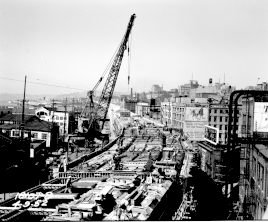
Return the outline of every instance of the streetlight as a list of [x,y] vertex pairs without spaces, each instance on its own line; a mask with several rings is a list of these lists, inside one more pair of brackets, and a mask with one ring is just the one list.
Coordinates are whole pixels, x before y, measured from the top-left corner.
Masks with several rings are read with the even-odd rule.
[[[18,165],[13,165],[5,169],[5,172],[10,169],[13,168],[18,168]],[[6,200],[5,195],[6,197],[5,193],[6,194],[4,191],[4,200]]]

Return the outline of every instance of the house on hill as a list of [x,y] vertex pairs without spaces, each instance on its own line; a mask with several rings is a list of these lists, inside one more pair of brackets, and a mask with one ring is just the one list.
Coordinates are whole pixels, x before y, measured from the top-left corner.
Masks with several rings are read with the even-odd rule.
[[[38,116],[30,115],[25,115],[24,119],[25,123],[24,132],[24,138],[30,138],[32,142],[33,141],[38,140],[42,140],[46,141],[46,147],[50,147],[51,141],[51,137],[53,131],[53,136],[58,136],[58,134],[59,128],[56,126],[52,126],[54,125],[50,122],[44,121],[37,117]],[[0,131],[6,135],[12,138],[13,137],[17,138],[21,137],[21,129],[22,115],[8,114],[0,118]]]

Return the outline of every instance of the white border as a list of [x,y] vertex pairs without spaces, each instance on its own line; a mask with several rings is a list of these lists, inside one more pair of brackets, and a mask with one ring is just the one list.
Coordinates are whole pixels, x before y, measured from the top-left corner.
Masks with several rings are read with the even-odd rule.
[[211,126],[205,125],[204,124],[204,128],[206,128],[206,127],[209,128],[216,130],[216,142],[210,140],[206,138],[205,139],[206,132],[205,134],[206,130],[207,129],[205,129],[204,134],[204,140],[209,142],[215,145],[217,145],[219,142],[219,129]]

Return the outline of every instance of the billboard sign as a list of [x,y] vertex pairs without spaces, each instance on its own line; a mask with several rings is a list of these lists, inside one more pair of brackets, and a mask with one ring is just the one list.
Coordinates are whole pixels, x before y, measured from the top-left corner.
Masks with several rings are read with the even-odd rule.
[[219,142],[219,129],[217,128],[206,125],[205,126],[205,131],[204,140],[205,140],[215,145],[217,145]]
[[207,122],[208,120],[208,108],[206,107],[186,107],[185,117],[185,121],[194,121]]
[[188,136],[189,140],[194,141],[200,141],[204,140],[204,129],[205,123],[203,122],[185,122],[184,125],[183,132]]
[[268,102],[255,102],[254,109],[254,131],[259,132],[268,132]]

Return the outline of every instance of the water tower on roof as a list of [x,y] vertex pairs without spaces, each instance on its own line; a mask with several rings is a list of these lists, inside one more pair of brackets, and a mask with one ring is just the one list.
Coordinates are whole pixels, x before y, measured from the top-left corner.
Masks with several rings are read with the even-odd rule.
[[213,86],[213,83],[212,78],[209,78],[209,86]]

